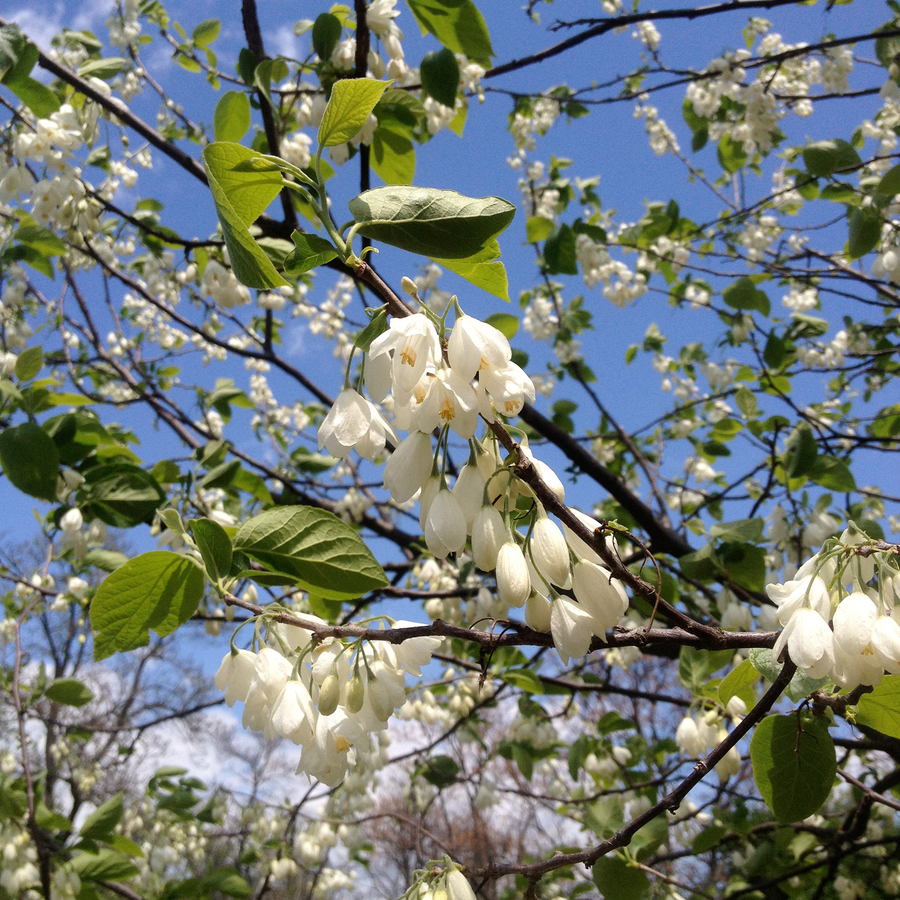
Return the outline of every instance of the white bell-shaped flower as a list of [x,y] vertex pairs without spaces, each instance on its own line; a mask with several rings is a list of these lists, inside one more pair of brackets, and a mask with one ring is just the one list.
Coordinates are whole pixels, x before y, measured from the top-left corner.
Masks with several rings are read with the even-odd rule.
[[591,614],[595,622],[596,634],[601,637],[611,628],[615,627],[628,608],[628,597],[621,582],[612,578],[610,571],[599,565],[581,559],[573,569],[573,590],[580,605]]
[[441,368],[431,377],[427,393],[418,410],[418,428],[425,433],[448,425],[461,438],[468,439],[474,436],[478,421],[478,407],[476,393],[471,383],[461,378],[453,369]]
[[785,627],[800,607],[809,607],[816,611],[819,616],[826,620],[830,619],[831,601],[826,582],[819,576],[806,575],[801,578],[789,581],[784,584],[770,584],[766,586],[766,593],[778,608],[778,621]]
[[571,582],[571,576],[568,545],[559,526],[546,516],[542,515],[538,519],[532,531],[531,548],[534,562],[539,573],[557,587],[566,588]]
[[524,605],[531,592],[531,582],[524,554],[520,546],[514,540],[507,540],[500,548],[497,558],[496,571],[498,594],[502,602],[512,607],[520,607]]
[[[514,363],[510,362],[500,368],[490,365],[482,368],[479,373],[478,391],[480,395],[479,410],[490,422],[494,419],[491,413],[491,405],[504,416],[511,417],[519,414],[526,400],[535,401],[535,390],[532,381],[522,369]],[[486,393],[486,398],[482,398]]]
[[476,900],[476,896],[468,881],[459,869],[453,869],[447,872],[445,879],[445,888],[448,900]]
[[545,633],[551,631],[551,602],[545,596],[533,590],[525,604],[524,611],[526,624],[535,631]]
[[448,354],[450,365],[464,380],[471,381],[479,370],[488,365],[501,369],[511,360],[511,350],[508,340],[499,330],[486,323],[467,315],[461,315],[456,320],[448,342]]
[[472,546],[473,558],[476,566],[483,571],[490,572],[496,568],[499,551],[507,539],[508,534],[502,514],[493,506],[483,506],[477,515],[472,528]]
[[832,634],[827,622],[818,612],[808,607],[801,607],[793,615],[787,623],[776,641],[773,651],[775,658],[779,658],[786,646],[791,658],[797,666],[813,678],[826,677],[830,674],[834,666],[834,658]]
[[840,646],[845,653],[852,655],[859,655],[867,651],[871,652],[870,642],[874,625],[878,617],[878,612],[874,603],[866,594],[859,592],[852,592],[841,601],[834,613],[832,621],[835,647]]
[[[563,524],[563,531],[570,546],[576,555],[598,565],[604,565],[602,558],[587,543],[577,536],[567,525]],[[602,524],[594,518],[576,509],[571,509],[572,514],[582,522],[588,530],[593,532]],[[614,535],[608,534],[605,538],[606,546],[610,553],[617,555],[617,549]]]
[[343,459],[352,448],[362,440],[372,427],[374,406],[354,389],[346,388],[341,391],[318,431],[318,446],[320,451],[324,446],[333,457]]
[[835,683],[846,690],[850,690],[862,684],[873,686],[879,684],[884,674],[884,670],[870,646],[861,653],[857,653],[834,640],[833,648],[835,661],[830,676]]
[[404,439],[386,462],[383,472],[384,485],[396,502],[403,503],[411,499],[422,486],[432,471],[433,463],[431,436],[420,431],[413,431]]
[[551,629],[554,645],[564,665],[573,657],[582,657],[587,654],[594,635],[593,626],[593,617],[578,604],[562,596],[557,596],[553,601],[551,607]]
[[871,634],[871,643],[872,649],[880,665],[892,675],[900,674],[900,624],[891,616],[881,616],[874,623]]
[[678,746],[687,756],[695,758],[701,755],[705,749],[705,742],[700,733],[695,719],[691,716],[686,716],[677,726],[675,734],[675,741]]
[[445,487],[439,491],[430,507],[424,530],[425,539],[430,552],[437,558],[444,558],[448,555],[458,553],[465,546],[467,535],[466,520],[458,501],[451,491]]
[[308,690],[299,680],[294,678],[287,681],[272,706],[269,716],[269,724],[273,733],[291,740],[296,744],[304,744],[310,741],[314,735],[316,718],[318,714]]
[[453,488],[453,494],[457,499],[463,512],[466,522],[467,531],[470,535],[476,519],[483,505],[485,483],[480,470],[476,464],[467,464],[462,469]]
[[386,352],[392,352],[392,375],[394,391],[404,395],[410,395],[429,364],[437,366],[441,357],[440,343],[434,326],[425,314],[418,313],[407,317],[395,317],[391,319],[390,328],[370,344],[369,357],[374,358]]
[[226,704],[231,707],[237,702],[245,702],[250,684],[256,668],[256,654],[246,650],[239,650],[235,653],[228,652],[223,659],[215,678],[215,684],[218,689],[224,691]]

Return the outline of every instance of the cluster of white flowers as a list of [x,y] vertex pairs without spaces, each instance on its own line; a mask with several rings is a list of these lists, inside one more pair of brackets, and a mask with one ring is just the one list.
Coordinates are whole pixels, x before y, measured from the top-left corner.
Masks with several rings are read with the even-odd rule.
[[[271,740],[278,736],[290,739],[302,748],[298,771],[333,787],[343,781],[355,756],[355,747],[367,752],[373,750],[372,735],[385,729],[392,713],[406,702],[405,673],[421,676],[421,667],[428,664],[441,639],[429,637],[414,638],[395,645],[381,640],[349,646],[332,638],[314,642],[310,632],[295,625],[268,623],[264,645],[256,652],[235,649],[225,656],[214,681],[230,707],[237,701],[244,703],[243,725]],[[312,615],[304,617],[314,623],[326,624]],[[396,622],[396,628],[415,624]]]
[[680,147],[674,133],[660,116],[657,108],[646,102],[646,95],[642,95],[635,109],[634,114],[635,119],[645,119],[645,128],[649,138],[650,147],[657,156],[662,156],[669,152],[680,153]]
[[[747,708],[745,701],[736,695],[731,697],[724,709],[718,707],[707,710],[701,714],[695,713],[684,717],[676,729],[675,740],[679,748],[690,757],[695,758],[717,747],[727,736],[728,732],[724,725],[724,716],[729,716],[735,724],[746,714]],[[736,747],[732,747],[716,765],[715,770],[722,781],[737,773],[740,767],[740,756]]]
[[583,233],[576,236],[576,257],[582,269],[585,284],[591,288],[603,283],[603,295],[617,307],[623,307],[647,292],[647,276],[642,272],[633,272],[623,261],[613,259],[605,246],[594,241],[589,235]]
[[900,674],[900,574],[893,551],[882,549],[851,523],[839,539],[831,539],[784,584],[770,584],[765,590],[776,606],[778,622],[784,627],[774,647],[776,658],[786,649],[798,667],[815,679],[829,677],[842,688],[851,689],[859,685],[877,685],[885,673]]

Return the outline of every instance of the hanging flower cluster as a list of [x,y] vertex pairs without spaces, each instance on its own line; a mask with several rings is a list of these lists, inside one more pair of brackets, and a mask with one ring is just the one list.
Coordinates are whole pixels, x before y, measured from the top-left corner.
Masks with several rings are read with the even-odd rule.
[[[372,401],[347,383],[319,429],[319,445],[341,459],[353,448],[364,458],[375,459],[390,440],[397,445],[384,468],[384,486],[400,505],[419,497],[421,525],[429,551],[439,559],[461,552],[470,540],[473,559],[479,570],[496,573],[498,598],[509,607],[525,607],[525,619],[534,630],[550,631],[563,661],[587,654],[593,635],[601,636],[617,625],[629,606],[625,590],[593,550],[551,520],[529,487],[513,475],[514,459],[503,460],[495,436],[489,431],[481,441],[475,438],[479,417],[492,424],[498,414],[516,416],[527,399],[534,400],[534,388],[528,376],[513,361],[509,342],[499,330],[462,312],[455,297],[456,320],[447,338],[444,320],[427,311],[396,319],[371,341],[364,355],[364,383]],[[446,475],[446,447],[450,430],[470,443],[469,459],[451,488]],[[565,490],[556,473],[532,455],[523,437],[521,447],[548,486],[562,502]],[[394,420],[389,424],[376,405],[390,397]],[[599,528],[598,521],[582,516],[588,528]],[[404,286],[415,296],[415,284],[404,278]],[[394,429],[409,432],[401,443]],[[431,446],[433,432],[438,434],[436,450]],[[615,553],[615,543],[609,538],[609,550]]]
[[777,659],[786,649],[798,667],[813,678],[830,678],[842,688],[851,689],[860,685],[878,685],[885,673],[900,674],[900,572],[894,550],[871,540],[852,523],[839,539],[831,539],[784,584],[774,584],[767,587],[768,596],[776,604],[778,621],[784,626],[773,649]]
[[[355,757],[355,747],[365,752],[372,749],[371,735],[384,730],[394,710],[406,703],[405,673],[421,677],[421,667],[427,665],[441,638],[419,637],[394,645],[384,641],[345,643],[330,637],[316,642],[309,631],[294,625],[272,622],[258,624],[254,644],[261,645],[258,652],[233,648],[223,659],[214,682],[225,694],[226,704],[244,703],[243,727],[262,733],[265,739],[288,738],[301,747],[301,756],[297,771],[333,787],[342,782]],[[308,614],[305,618],[322,626],[326,622]],[[410,622],[394,622],[395,627],[412,626]]]

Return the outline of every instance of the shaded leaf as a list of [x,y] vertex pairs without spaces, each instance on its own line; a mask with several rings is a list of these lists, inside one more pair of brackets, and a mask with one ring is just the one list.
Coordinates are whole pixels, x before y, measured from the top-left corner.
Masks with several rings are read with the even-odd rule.
[[30,496],[50,501],[55,500],[60,461],[57,445],[49,435],[34,422],[26,422],[5,429],[0,435],[0,466],[12,485]]

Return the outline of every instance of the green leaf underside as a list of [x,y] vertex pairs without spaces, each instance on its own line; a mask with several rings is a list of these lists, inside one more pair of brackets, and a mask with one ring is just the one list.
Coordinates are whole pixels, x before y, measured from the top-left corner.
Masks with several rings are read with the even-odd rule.
[[448,259],[431,257],[432,261],[460,276],[473,285],[482,289],[502,300],[509,302],[509,292],[507,274],[503,264],[499,259],[500,253],[499,242],[492,240],[480,251],[472,256],[461,259]]
[[249,233],[249,228],[277,196],[283,186],[280,172],[269,164],[238,170],[238,166],[259,159],[259,154],[238,144],[227,142],[217,142],[204,149],[203,156],[217,212],[235,276],[246,286],[259,289],[271,289],[287,285],[266,255]]
[[830,793],[837,767],[834,743],[828,731],[827,717],[802,717],[795,714],[786,716],[771,716],[764,719],[757,727],[751,742],[750,750],[756,784],[763,798],[781,825],[799,821],[818,811]]
[[398,185],[366,191],[350,201],[349,206],[356,222],[362,226],[357,228],[358,234],[416,253],[438,259],[462,259],[476,255],[509,225],[515,215],[515,207],[503,199],[495,197],[470,198],[453,191]]
[[234,550],[242,552],[276,572],[291,575],[297,585],[326,599],[340,600],[357,598],[388,583],[384,572],[356,531],[330,512],[310,507],[294,506],[270,510],[245,522],[234,537]]
[[335,84],[319,128],[318,136],[320,148],[326,148],[346,143],[359,133],[387,87],[390,83],[364,79],[342,79]]
[[204,590],[204,576],[194,562],[180,555],[164,551],[153,551],[136,557],[108,576],[97,591],[91,606],[91,620],[94,632],[94,658],[99,661],[115,652],[136,649],[148,645],[150,627],[161,637],[168,635],[191,617],[196,610]]

